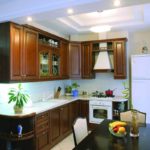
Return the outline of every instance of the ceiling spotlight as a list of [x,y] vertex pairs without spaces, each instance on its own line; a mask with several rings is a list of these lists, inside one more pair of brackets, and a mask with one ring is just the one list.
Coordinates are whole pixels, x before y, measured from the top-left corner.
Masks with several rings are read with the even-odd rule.
[[67,9],[67,13],[69,14],[73,14],[74,10],[72,8],[68,8],[70,9]]
[[120,0],[114,0],[114,6],[118,7],[119,5],[120,7]]
[[32,21],[32,17],[27,17],[27,21],[30,22]]
[[111,26],[107,25],[103,25],[105,26],[95,26],[90,28],[90,32],[91,31],[96,33],[107,32],[111,30]]

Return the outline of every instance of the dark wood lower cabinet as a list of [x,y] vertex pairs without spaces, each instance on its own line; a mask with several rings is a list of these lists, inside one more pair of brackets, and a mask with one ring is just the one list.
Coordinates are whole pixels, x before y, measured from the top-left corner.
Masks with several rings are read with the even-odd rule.
[[36,116],[36,121],[35,123],[36,127],[35,125],[36,133],[36,150],[45,150],[49,148],[50,146],[50,142],[48,141],[50,141],[49,126],[49,111],[46,111],[46,112],[39,114]]
[[89,123],[89,101],[88,100],[82,101],[84,100],[80,100],[80,116],[82,117],[86,117],[86,118]]
[[60,117],[61,121],[61,135],[64,136],[68,133],[70,129],[69,114],[69,105],[66,105],[60,108],[60,112],[61,118]]
[[51,142],[53,146],[59,139],[60,135],[60,108],[55,108],[57,109],[54,109],[50,111],[51,115],[50,119],[51,129],[50,128]]
[[[78,100],[68,104],[52,109],[36,115],[34,114],[22,117],[22,118],[18,117],[18,118],[14,116],[14,118],[12,117],[0,116],[0,150],[7,150],[9,146],[9,143],[11,143],[11,148],[19,150],[24,150],[24,147],[26,150],[26,146],[28,146],[28,150],[49,150],[55,145],[63,139],[72,132],[72,128],[71,127],[76,118],[80,116],[81,117],[87,117],[88,120],[89,110],[89,101]],[[17,131],[16,127],[20,124],[23,126],[23,132],[22,137],[18,137]]]
[[69,104],[71,105],[69,107],[70,111],[70,130],[76,118],[79,117],[80,107],[80,101],[76,101]]
[[36,146],[37,150],[45,150],[49,148],[50,147],[49,144],[49,136],[50,136],[48,131],[43,131],[43,132],[38,135],[37,134],[36,141]]
[[[18,116],[20,117],[16,116],[18,115],[14,116],[0,115],[0,150],[26,150],[26,147],[24,146],[28,145],[28,150],[34,150],[35,148],[35,127],[34,129],[35,123],[35,113],[31,113],[33,114]],[[21,136],[18,132],[18,127],[21,126],[22,126],[22,131]]]
[[62,139],[70,133],[70,128],[69,113],[69,104],[62,106],[54,109],[50,111],[50,128],[51,142],[51,146],[55,145],[56,144]]

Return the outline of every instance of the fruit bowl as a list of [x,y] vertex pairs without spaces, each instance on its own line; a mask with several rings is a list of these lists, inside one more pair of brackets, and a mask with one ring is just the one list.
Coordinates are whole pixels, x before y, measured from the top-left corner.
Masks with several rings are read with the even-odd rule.
[[115,133],[111,127],[109,127],[109,130],[111,134],[117,137],[122,137],[126,136],[127,132],[121,133]]
[[109,123],[109,132],[113,135],[117,137],[122,137],[126,136],[127,132],[126,134],[126,130],[125,126],[127,125],[126,122],[120,121],[116,121]]

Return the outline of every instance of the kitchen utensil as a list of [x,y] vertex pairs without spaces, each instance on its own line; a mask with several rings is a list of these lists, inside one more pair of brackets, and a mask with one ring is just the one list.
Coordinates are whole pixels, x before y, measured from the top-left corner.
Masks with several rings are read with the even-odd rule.
[[54,96],[54,98],[59,98],[61,90],[61,86],[60,88],[59,86]]

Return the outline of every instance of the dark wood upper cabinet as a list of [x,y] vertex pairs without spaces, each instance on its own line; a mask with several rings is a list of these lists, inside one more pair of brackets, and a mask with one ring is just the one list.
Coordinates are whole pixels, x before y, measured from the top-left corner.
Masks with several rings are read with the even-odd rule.
[[82,72],[82,77],[83,79],[87,79],[94,78],[95,76],[93,70],[93,62],[92,57],[93,59],[92,54],[92,43],[90,42],[86,42],[88,43],[82,43],[81,46],[81,60],[82,64],[81,62],[82,66],[81,64]]
[[[109,71],[114,72],[114,78],[117,79],[125,79],[126,77],[126,47],[125,49],[126,40],[128,39],[124,38],[119,38],[117,39],[109,39],[103,40],[93,41],[93,52],[95,56],[94,58],[98,58],[97,57],[101,51],[107,51],[108,53],[109,58],[112,68],[108,70],[109,69],[102,69],[104,70],[100,69],[95,71],[98,72],[107,72]],[[105,47],[103,47],[100,46],[101,42],[103,46],[103,43]],[[96,59],[93,60],[96,62]]]
[[32,30],[25,28],[24,29],[24,40],[22,60],[23,60],[22,66],[23,72],[23,76],[25,80],[31,80],[38,79],[38,33]]
[[22,46],[23,38],[23,27],[22,27],[18,25],[12,24],[10,27],[10,36],[11,40],[10,45],[10,65],[11,65],[10,69],[11,69],[10,73],[11,77],[10,75],[10,80],[21,80],[22,76],[22,70],[21,72],[22,64],[22,58],[21,60],[22,55],[22,51],[23,45]]
[[75,42],[71,42],[69,45],[69,72],[70,78],[81,78],[81,43]]
[[60,63],[61,61],[60,65],[61,64],[60,68],[61,78],[66,79],[70,78],[69,77],[69,69],[68,71],[69,67],[68,63],[69,55],[69,43],[64,41],[61,42],[60,57]]
[[0,80],[2,82],[18,81],[25,80],[33,80],[37,79],[38,75],[38,66],[37,68],[38,60],[38,33],[34,31],[19,25],[12,23],[9,22],[5,23],[1,23],[0,26],[0,40],[1,38],[0,47],[1,47],[0,54],[0,67],[1,65]]
[[50,79],[51,71],[52,70],[51,67],[52,69],[51,65],[52,67],[51,63],[52,65],[51,54],[51,50],[49,48],[42,45],[39,45],[39,61],[38,59],[39,65],[39,78],[42,80]]
[[125,79],[126,77],[126,56],[125,45],[125,41],[115,41],[114,44],[114,78],[117,79]]

